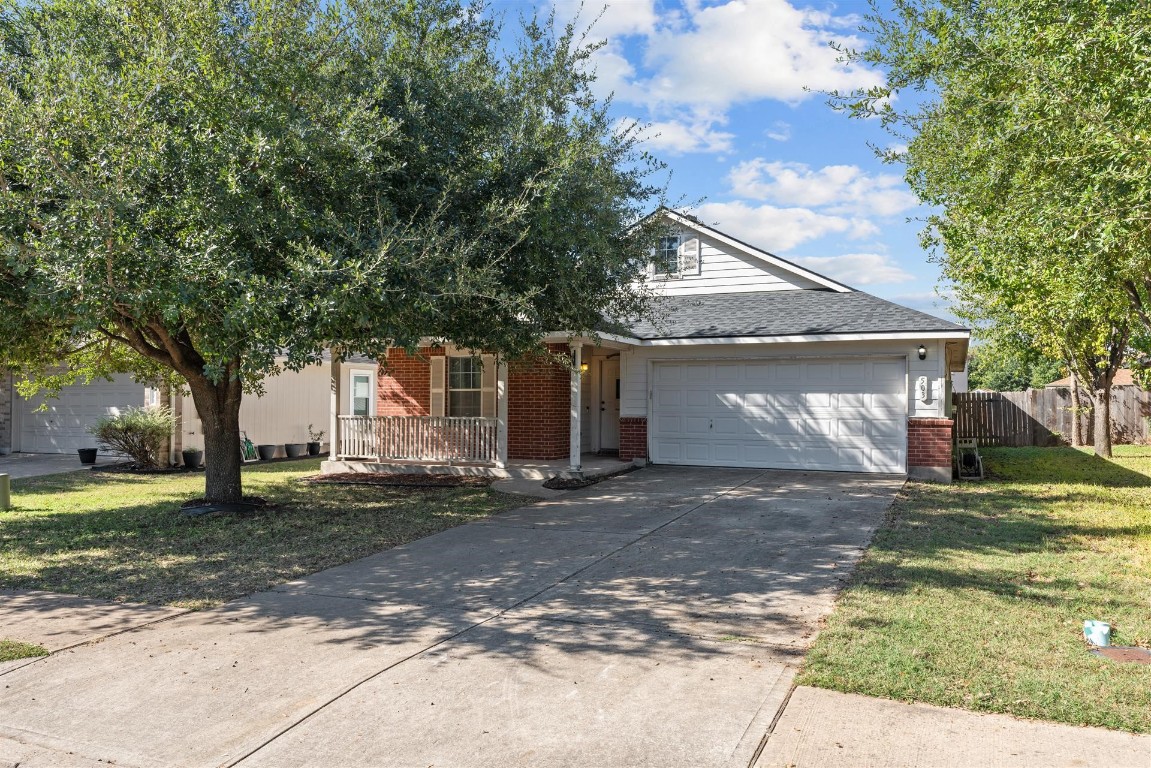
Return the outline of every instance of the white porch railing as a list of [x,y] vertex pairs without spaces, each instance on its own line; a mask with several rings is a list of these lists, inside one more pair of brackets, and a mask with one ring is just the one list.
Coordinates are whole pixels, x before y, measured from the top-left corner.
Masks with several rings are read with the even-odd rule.
[[412,460],[419,461],[496,463],[498,459],[498,419],[490,418],[387,416],[381,417],[340,415],[338,419],[339,441],[338,459]]

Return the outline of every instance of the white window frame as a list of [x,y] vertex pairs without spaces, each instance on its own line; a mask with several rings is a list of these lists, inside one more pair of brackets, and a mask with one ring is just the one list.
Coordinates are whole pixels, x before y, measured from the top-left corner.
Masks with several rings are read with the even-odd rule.
[[[659,280],[676,279],[681,277],[679,254],[679,249],[682,245],[684,239],[682,234],[667,236],[660,236],[659,242],[654,250],[652,262],[653,277]],[[671,263],[666,257],[668,252],[667,245],[674,240],[672,250],[674,254],[675,271],[667,271],[666,267]]]
[[[482,417],[484,392],[483,381],[484,364],[480,356],[465,354],[448,355],[445,368],[446,379],[445,384],[445,411],[447,416],[457,418],[457,414],[452,413],[451,404],[451,395],[453,391],[460,392],[477,392],[479,396],[479,412],[467,417],[476,418]],[[474,375],[478,377],[478,386],[474,388],[466,388],[452,387],[452,362],[456,359],[467,359],[475,361],[477,365]]]
[[376,409],[376,394],[377,386],[372,385],[375,377],[375,372],[369,369],[349,369],[348,390],[348,415],[358,415],[354,413],[355,403],[355,383],[357,376],[363,376],[367,378],[368,382],[368,404],[366,416],[374,416]]

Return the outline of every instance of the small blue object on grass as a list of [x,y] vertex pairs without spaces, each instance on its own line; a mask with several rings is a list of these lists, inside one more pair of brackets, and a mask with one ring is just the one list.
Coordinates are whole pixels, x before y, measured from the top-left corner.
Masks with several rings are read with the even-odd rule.
[[1110,636],[1111,628],[1109,624],[1105,622],[1093,620],[1085,620],[1083,628],[1084,637],[1090,644],[1101,647],[1106,647],[1110,645]]

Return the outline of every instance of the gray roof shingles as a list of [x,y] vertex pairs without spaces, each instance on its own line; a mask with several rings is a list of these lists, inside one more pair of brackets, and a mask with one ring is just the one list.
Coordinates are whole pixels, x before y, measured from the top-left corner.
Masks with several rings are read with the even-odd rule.
[[691,295],[665,297],[657,303],[656,313],[660,318],[656,325],[646,320],[630,324],[630,336],[641,339],[672,339],[734,337],[769,337],[776,336],[954,331],[968,330],[962,326],[858,291],[844,293],[818,290],[787,290],[781,291]]

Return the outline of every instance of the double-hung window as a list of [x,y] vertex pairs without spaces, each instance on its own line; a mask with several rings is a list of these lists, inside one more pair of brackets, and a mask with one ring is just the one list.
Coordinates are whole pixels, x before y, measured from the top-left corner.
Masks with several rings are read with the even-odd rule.
[[680,236],[662,236],[655,254],[654,267],[656,276],[674,276],[679,274],[680,270],[679,256]]
[[351,415],[356,416],[372,416],[372,405],[373,373],[366,371],[353,371],[350,375],[351,390],[350,394],[351,406]]
[[448,417],[481,417],[483,408],[483,373],[480,359],[472,356],[451,356],[448,361]]

